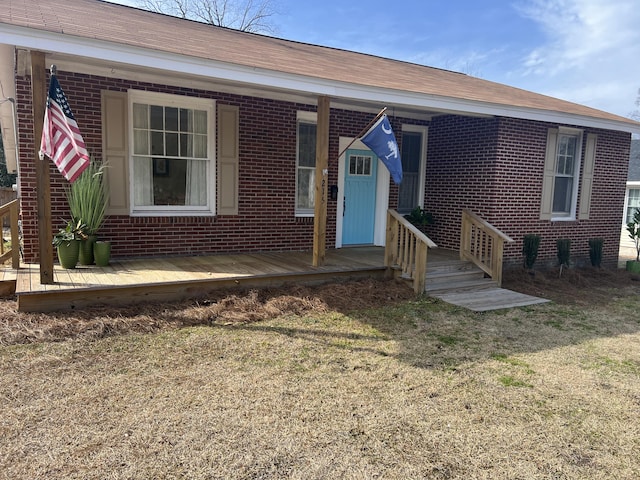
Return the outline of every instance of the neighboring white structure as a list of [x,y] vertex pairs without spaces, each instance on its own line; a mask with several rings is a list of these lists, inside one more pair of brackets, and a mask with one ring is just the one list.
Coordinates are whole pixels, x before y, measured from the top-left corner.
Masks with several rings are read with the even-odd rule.
[[620,253],[621,259],[635,258],[636,254],[635,246],[633,242],[629,237],[626,227],[627,222],[629,222],[636,208],[640,208],[640,140],[632,139],[631,144],[629,170],[626,187],[625,204],[625,214],[623,218],[623,222],[620,246]]

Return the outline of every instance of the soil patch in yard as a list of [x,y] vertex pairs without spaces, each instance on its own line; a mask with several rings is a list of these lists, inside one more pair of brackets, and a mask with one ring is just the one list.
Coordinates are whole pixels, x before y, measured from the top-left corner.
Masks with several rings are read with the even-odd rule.
[[633,274],[621,269],[606,269],[587,267],[565,269],[561,272],[559,268],[529,271],[519,268],[505,271],[502,287],[523,293],[548,299],[557,303],[575,305],[600,305],[605,304],[616,298],[640,293],[640,276]]

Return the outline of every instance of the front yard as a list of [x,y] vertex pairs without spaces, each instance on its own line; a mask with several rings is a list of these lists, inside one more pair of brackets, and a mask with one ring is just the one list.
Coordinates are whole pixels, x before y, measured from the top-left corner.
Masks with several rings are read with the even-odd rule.
[[640,285],[629,277],[617,284],[574,273],[562,277],[508,278],[505,287],[526,287],[529,293],[554,297],[552,304],[475,315],[427,297],[417,299],[404,295],[393,282],[360,282],[342,285],[212,298],[206,301],[111,310],[98,309],[71,315],[8,315],[12,304],[6,303],[0,333],[0,478],[15,479],[185,479],[482,478],[586,478],[640,478]]

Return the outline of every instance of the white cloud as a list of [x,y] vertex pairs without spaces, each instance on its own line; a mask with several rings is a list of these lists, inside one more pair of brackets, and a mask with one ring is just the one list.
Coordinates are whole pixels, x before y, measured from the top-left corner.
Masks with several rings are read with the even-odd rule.
[[[605,0],[532,0],[517,5],[521,14],[536,22],[546,34],[546,43],[535,45],[523,59],[517,72],[511,72],[511,78],[526,88],[531,89],[626,116],[634,108],[635,94],[640,83],[640,6],[636,0],[617,0],[613,2]],[[532,87],[534,85],[544,85],[543,89]]]

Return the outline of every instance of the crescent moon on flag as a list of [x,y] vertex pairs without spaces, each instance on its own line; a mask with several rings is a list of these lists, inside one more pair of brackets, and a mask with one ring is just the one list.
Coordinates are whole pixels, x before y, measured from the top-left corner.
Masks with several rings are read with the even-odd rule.
[[385,123],[381,124],[381,128],[385,134],[386,133],[388,135],[394,132],[390,129],[392,128],[386,129],[384,124]]

